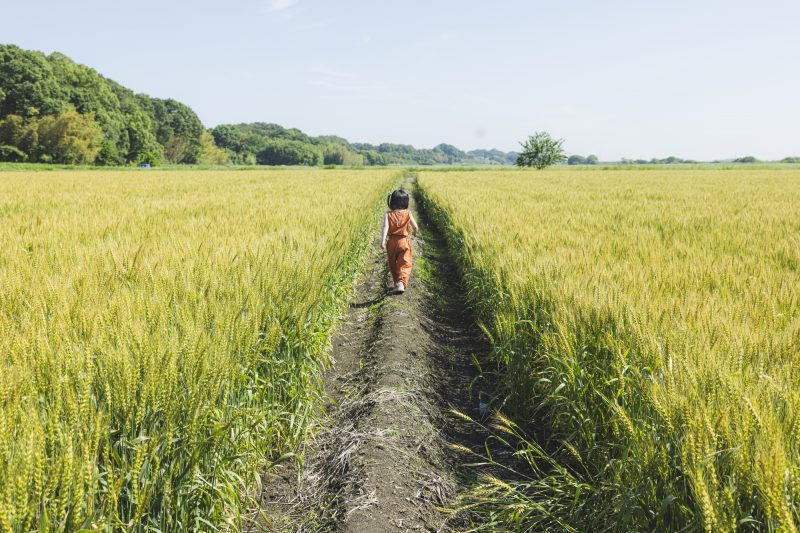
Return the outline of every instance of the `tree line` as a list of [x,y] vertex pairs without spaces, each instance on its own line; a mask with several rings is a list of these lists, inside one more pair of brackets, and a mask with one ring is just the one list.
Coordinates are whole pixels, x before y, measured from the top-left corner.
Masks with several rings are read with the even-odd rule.
[[441,144],[431,149],[419,149],[410,145],[385,143],[377,145],[350,142],[338,136],[310,136],[299,130],[266,123],[226,124],[207,130],[195,112],[185,104],[172,99],[155,98],[135,92],[58,52],[48,55],[11,45],[0,45],[0,161],[101,165],[181,164],[296,165],[383,165],[514,164],[517,154],[493,150],[463,151],[451,145]]
[[11,45],[0,45],[0,161],[101,165],[174,164],[303,165],[407,165],[507,165],[516,163],[518,153],[492,149],[465,151],[444,143],[429,149],[416,148],[407,144],[383,144],[353,143],[334,135],[312,137],[299,130],[266,123],[226,124],[207,130],[192,109],[177,100],[156,98],[135,92],[58,52],[48,55]]
[[358,165],[374,166],[387,165],[425,165],[514,164],[517,154],[513,152],[506,153],[498,150],[475,150],[466,152],[448,144],[440,144],[431,149],[421,149],[405,144],[384,143],[377,145],[366,143],[352,143],[341,137],[330,135],[313,137],[293,128],[285,128],[276,124],[258,122],[245,124],[223,124],[212,129],[211,133],[217,146],[225,150],[233,163],[244,165]]
[[25,50],[13,45],[0,45],[0,160],[105,165],[224,162],[227,155],[215,146],[211,137],[194,111],[176,100],[153,98],[133,91],[58,52],[47,55],[37,51]]
[[[599,163],[597,155],[564,157],[562,142],[539,132],[524,142],[520,153],[481,149],[468,151],[443,143],[427,150],[407,144],[382,144],[356,143],[334,135],[310,136],[299,130],[269,123],[225,124],[207,130],[194,111],[182,102],[139,94],[58,52],[48,55],[10,45],[0,45],[0,161],[110,165],[163,164],[309,165],[379,166],[384,165],[504,165],[539,166],[565,162],[570,165],[594,165]],[[663,159],[622,159],[621,164],[671,164],[696,162],[671,156]],[[759,162],[755,157],[747,156],[732,160],[737,163]],[[798,163],[800,158],[788,157],[779,162]]]

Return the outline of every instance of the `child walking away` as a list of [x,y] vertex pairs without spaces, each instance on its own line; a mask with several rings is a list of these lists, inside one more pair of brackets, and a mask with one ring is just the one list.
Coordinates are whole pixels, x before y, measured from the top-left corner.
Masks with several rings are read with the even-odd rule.
[[408,207],[409,203],[409,196],[407,192],[401,189],[392,192],[388,198],[389,209],[384,218],[382,234],[382,248],[387,251],[389,267],[395,284],[394,289],[399,293],[403,293],[408,285],[410,275],[412,267],[412,251],[409,236],[409,226],[413,232],[414,237],[418,232],[418,226]]

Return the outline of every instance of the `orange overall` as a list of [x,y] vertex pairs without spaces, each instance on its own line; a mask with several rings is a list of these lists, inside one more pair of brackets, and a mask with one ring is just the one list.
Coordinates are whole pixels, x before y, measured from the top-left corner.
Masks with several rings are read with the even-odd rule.
[[393,210],[388,212],[388,233],[387,250],[389,267],[391,271],[394,282],[402,282],[407,288],[412,267],[412,251],[409,236],[410,214],[409,210],[404,209],[402,210]]

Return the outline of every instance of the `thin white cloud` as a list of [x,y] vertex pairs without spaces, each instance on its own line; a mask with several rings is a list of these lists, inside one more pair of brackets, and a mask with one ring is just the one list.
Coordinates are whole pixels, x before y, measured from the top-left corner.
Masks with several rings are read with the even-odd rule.
[[324,66],[318,66],[313,68],[313,72],[321,75],[328,78],[345,79],[352,78],[355,76],[349,72],[328,67]]
[[297,29],[306,31],[315,30],[323,28],[330,26],[330,20],[315,20],[301,23],[296,26]]
[[265,7],[266,12],[281,12],[291,8],[300,2],[298,0],[267,0]]
[[376,80],[362,80],[353,73],[329,67],[312,67],[312,75],[306,81],[307,85],[321,89],[329,94],[347,94],[355,98],[377,101],[389,100],[398,96],[395,91],[384,83]]
[[386,85],[378,82],[367,82],[363,83],[357,82],[344,82],[332,79],[316,78],[307,80],[307,84],[312,86],[319,87],[335,91],[339,91],[348,93],[361,95],[368,94],[382,100],[386,99],[387,95],[384,94],[387,89]]

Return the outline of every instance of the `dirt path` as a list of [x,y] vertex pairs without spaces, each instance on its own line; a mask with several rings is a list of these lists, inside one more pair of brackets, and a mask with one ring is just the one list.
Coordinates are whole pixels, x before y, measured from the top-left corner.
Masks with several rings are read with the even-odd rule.
[[447,447],[452,442],[472,447],[481,445],[483,437],[471,434],[472,429],[447,412],[451,406],[476,417],[479,382],[470,390],[476,375],[473,356],[480,357],[487,349],[462,297],[454,265],[450,261],[442,237],[412,201],[412,206],[421,228],[421,238],[412,238],[414,265],[409,289],[402,295],[390,294],[391,281],[383,252],[376,246],[346,317],[334,337],[333,357],[335,364],[326,380],[328,418],[305,454],[307,459],[300,477],[291,465],[265,480],[261,506],[271,530],[356,532],[445,531],[447,515],[436,508],[449,505],[470,476],[462,466],[465,457]]

